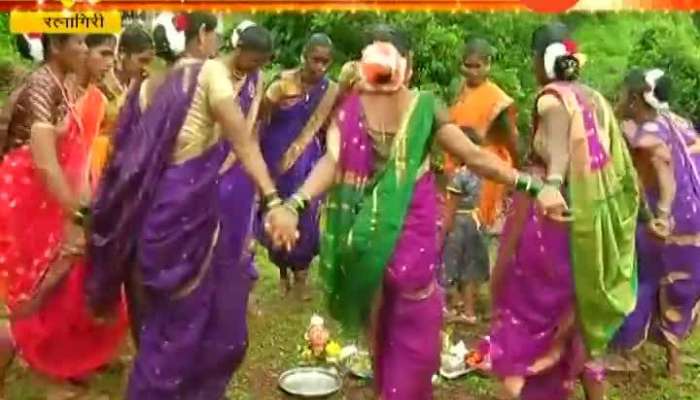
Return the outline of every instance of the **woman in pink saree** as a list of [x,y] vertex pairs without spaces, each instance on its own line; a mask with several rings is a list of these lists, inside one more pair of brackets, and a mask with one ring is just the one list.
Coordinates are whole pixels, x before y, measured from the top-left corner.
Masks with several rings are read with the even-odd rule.
[[564,208],[565,202],[558,192],[543,187],[540,182],[507,166],[496,157],[475,145],[440,111],[432,94],[407,88],[411,73],[410,54],[405,37],[391,27],[381,27],[376,30],[358,65],[360,79],[343,100],[330,124],[327,140],[328,149],[303,185],[286,203],[287,208],[271,215],[268,221],[273,227],[278,244],[292,245],[296,237],[295,227],[298,217],[313,199],[330,189],[326,205],[321,248],[321,270],[327,292],[330,313],[348,329],[361,329],[369,333],[372,350],[376,390],[382,400],[427,400],[433,397],[431,378],[439,367],[440,337],[443,295],[438,284],[438,191],[428,157],[432,143],[436,141],[454,156],[464,161],[473,171],[504,184],[513,185],[535,197],[548,211]]

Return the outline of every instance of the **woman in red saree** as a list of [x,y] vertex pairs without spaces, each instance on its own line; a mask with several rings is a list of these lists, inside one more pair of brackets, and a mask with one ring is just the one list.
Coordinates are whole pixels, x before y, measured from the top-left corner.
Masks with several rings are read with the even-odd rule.
[[[32,369],[53,379],[64,380],[81,379],[105,364],[115,355],[126,331],[126,316],[122,305],[115,311],[113,320],[106,322],[93,319],[85,304],[83,290],[86,262],[83,256],[85,242],[83,226],[88,216],[83,206],[90,197],[89,173],[89,150],[104,113],[105,98],[92,84],[111,67],[115,39],[107,35],[64,35],[52,35],[41,38],[46,60],[28,79],[15,104],[8,132],[10,146],[0,166],[0,254],[0,281],[11,318],[1,331],[4,347],[0,351],[6,357],[0,361],[0,366],[7,367],[15,350]],[[66,76],[78,72],[78,82],[89,82],[79,102],[73,101],[77,90],[70,90]]]
[[[475,38],[467,42],[461,69],[464,79],[460,86],[458,96],[450,111],[450,118],[456,125],[473,129],[481,138],[486,149],[496,155],[506,163],[512,166],[517,165],[517,117],[513,99],[488,78],[493,56],[493,49],[485,39]],[[498,229],[498,222],[504,211],[505,186],[486,179],[483,184],[478,205],[479,218],[482,224],[489,229]],[[449,175],[455,169],[455,163],[447,156],[445,162],[445,170]]]

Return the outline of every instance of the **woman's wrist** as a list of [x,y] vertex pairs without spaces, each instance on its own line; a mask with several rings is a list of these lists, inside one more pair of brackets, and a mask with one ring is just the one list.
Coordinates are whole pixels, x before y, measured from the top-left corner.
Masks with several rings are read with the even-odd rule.
[[71,215],[71,220],[75,225],[82,226],[86,226],[88,222],[90,217],[91,211],[89,207],[84,205],[75,209]]
[[527,193],[531,197],[536,198],[544,188],[542,181],[536,178],[531,175],[522,173],[518,173],[518,174],[515,180],[515,188],[517,191]]
[[657,206],[657,210],[656,217],[660,219],[668,219],[670,215],[670,207],[666,206]]
[[551,174],[547,176],[545,183],[546,185],[553,186],[557,188],[559,188],[563,185],[564,181],[564,177],[562,175],[558,174]]
[[308,208],[310,204],[310,200],[309,196],[305,194],[301,191],[298,191],[289,198],[284,204],[288,209],[298,216],[304,213]]
[[264,212],[268,212],[272,209],[283,205],[283,202],[276,190],[272,190],[267,192],[263,195],[262,202],[262,207]]

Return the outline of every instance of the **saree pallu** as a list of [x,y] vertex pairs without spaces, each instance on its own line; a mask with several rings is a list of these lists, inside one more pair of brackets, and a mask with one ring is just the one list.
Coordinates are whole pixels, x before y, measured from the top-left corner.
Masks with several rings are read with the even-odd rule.
[[[241,264],[247,272],[249,278],[255,280],[259,277],[256,269],[253,242],[255,218],[257,211],[257,189],[252,179],[235,156],[230,145],[227,144],[229,154],[220,178],[219,191],[222,225],[222,240],[229,243],[230,258]],[[258,71],[247,75],[238,92],[237,101],[245,117],[249,127],[254,127],[258,112],[262,93],[261,87],[262,79]],[[229,166],[230,161],[233,160],[233,164]]]
[[427,157],[434,127],[435,98],[427,93],[419,93],[408,111],[393,144],[392,154],[384,170],[375,171],[375,159],[371,137],[363,125],[362,108],[359,95],[353,94],[342,101],[337,119],[340,136],[340,150],[336,184],[330,193],[326,203],[321,254],[321,273],[325,282],[331,315],[351,331],[368,325],[374,301],[379,301],[379,321],[372,339],[375,344],[374,368],[378,392],[383,400],[423,400],[432,398],[431,377],[439,367],[440,333],[442,322],[442,295],[437,283],[438,241],[438,197],[434,177],[427,169]]
[[[265,160],[281,197],[286,198],[294,194],[304,182],[324,152],[319,136],[321,129],[334,105],[337,89],[334,83],[325,78],[308,92],[308,97],[300,100],[292,106],[277,109],[261,132],[261,146]],[[299,270],[307,269],[318,252],[319,246],[319,230],[320,204],[322,199],[313,199],[305,212],[300,216],[299,225],[300,236],[292,250],[288,252],[274,248],[269,238],[264,232],[262,220],[257,221],[256,228],[258,240],[267,248],[271,259],[278,267]]]
[[[570,398],[574,381],[583,372],[595,372],[597,379],[603,379],[599,367],[586,363],[600,356],[625,318],[634,308],[636,291],[634,234],[638,207],[638,192],[631,160],[608,103],[598,94],[575,85],[551,84],[541,94],[551,94],[559,98],[569,112],[571,161],[564,195],[568,197],[573,219],[568,225],[548,220],[537,211],[532,200],[521,194],[515,196],[512,214],[507,218],[496,267],[494,302],[494,318],[491,329],[491,357],[495,374],[500,377],[520,376],[526,379],[521,395],[524,400],[557,400]],[[545,176],[544,168],[536,167],[533,173]]]
[[[118,301],[114,321],[102,324],[92,318],[84,297],[85,276],[90,260],[82,257],[76,260],[61,258],[60,254],[66,217],[59,203],[46,188],[44,179],[36,168],[29,147],[24,146],[8,152],[0,167],[0,175],[4,177],[0,184],[0,277],[7,289],[7,304],[12,312],[22,307],[22,303],[40,295],[44,300],[33,313],[11,320],[11,328],[16,346],[23,359],[35,370],[56,378],[80,378],[97,370],[116,356],[127,329],[126,314],[123,302]],[[74,193],[87,193],[88,151],[96,132],[91,122],[100,119],[103,111],[98,88],[90,87],[71,114],[67,131],[57,140],[57,153],[60,165]],[[61,277],[57,280],[51,278],[50,287],[43,284],[50,276]]]
[[[502,89],[492,82],[487,81],[478,87],[467,93],[463,88],[457,103],[450,110],[451,120],[459,126],[472,128],[485,142],[484,147],[510,166],[514,166],[514,159],[517,155],[511,154],[508,146],[498,142],[503,138],[494,139],[492,135],[504,136],[508,133],[494,126],[500,114],[506,112],[511,132],[518,132],[515,123],[517,116],[513,100]],[[506,186],[484,179],[481,190],[479,204],[479,216],[481,223],[488,227],[492,227],[505,210]],[[450,176],[458,166],[454,160],[446,154],[445,159],[445,170]]]
[[[688,145],[694,143],[696,135],[691,125],[673,115],[667,114],[637,130],[636,135],[630,140],[632,147],[637,147],[644,131],[652,126],[654,132],[650,133],[669,147],[676,181],[676,193],[670,210],[674,225],[671,236],[665,242],[654,237],[646,224],[639,224],[637,235],[637,248],[639,264],[639,287],[637,307],[625,322],[615,338],[615,346],[631,351],[640,346],[648,339],[661,343],[669,343],[677,347],[690,335],[696,322],[700,304],[700,181],[698,175],[698,166],[688,150]],[[645,188],[646,201],[651,210],[656,210],[659,198],[658,185]]]
[[222,398],[231,376],[243,359],[247,346],[247,329],[246,316],[247,298],[252,282],[244,265],[232,258],[231,242],[224,240],[219,199],[219,168],[228,153],[228,145],[222,142],[200,156],[167,168],[159,182],[140,235],[139,255],[143,284],[148,293],[149,307],[143,318],[139,350],[129,383],[127,398],[131,400],[173,399],[204,400]]

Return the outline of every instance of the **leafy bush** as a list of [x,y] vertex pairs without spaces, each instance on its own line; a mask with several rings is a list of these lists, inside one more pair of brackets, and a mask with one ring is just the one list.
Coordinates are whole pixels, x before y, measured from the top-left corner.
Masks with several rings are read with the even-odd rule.
[[684,24],[684,16],[674,15],[665,19],[657,21],[644,30],[630,55],[630,65],[648,68],[660,68],[665,70],[673,80],[673,92],[672,107],[679,112],[697,121],[700,117],[700,45],[700,36],[692,25]]
[[[529,132],[532,104],[537,87],[532,69],[530,38],[535,28],[553,17],[530,13],[363,13],[260,14],[254,17],[274,33],[278,51],[275,64],[287,68],[296,65],[305,40],[312,32],[325,32],[333,38],[336,49],[336,64],[331,72],[335,74],[344,62],[359,55],[363,42],[363,34],[370,25],[382,22],[397,26],[408,33],[415,58],[414,84],[420,88],[433,90],[449,102],[454,95],[454,89],[459,81],[459,64],[463,43],[472,36],[482,36],[491,41],[497,51],[492,77],[515,99],[520,109],[519,125],[522,132]],[[698,59],[700,55],[700,17],[696,14],[640,13],[636,12],[610,13],[573,12],[556,17],[571,27],[575,38],[589,59],[583,70],[583,81],[598,89],[613,101],[625,72],[632,65],[665,67],[677,83],[678,95],[675,105],[678,111],[689,116],[700,116],[700,101]]]
[[[516,101],[520,109],[519,125],[523,133],[529,130],[532,104],[537,88],[532,70],[530,38],[534,28],[554,17],[530,13],[441,13],[419,12],[400,13],[358,12],[317,12],[313,13],[284,13],[230,14],[225,19],[227,33],[244,18],[253,19],[270,29],[275,39],[276,57],[265,76],[270,77],[280,70],[297,65],[305,41],[313,32],[325,32],[334,40],[337,61],[331,70],[331,75],[336,75],[343,63],[359,56],[367,28],[379,22],[392,24],[407,32],[415,58],[414,84],[420,88],[433,90],[448,102],[454,95],[454,89],[459,81],[459,64],[463,43],[469,38],[477,35],[489,39],[497,50],[492,76]],[[666,68],[674,81],[677,95],[673,106],[682,114],[696,118],[700,116],[700,13],[605,13],[573,12],[556,17],[571,27],[582,50],[589,58],[583,72],[583,81],[598,89],[609,98],[614,99],[625,71],[631,66]],[[0,71],[5,66],[20,65],[9,30],[8,13],[2,13],[0,17]],[[0,72],[0,91],[5,91],[7,87],[2,87],[4,77],[12,75]]]

